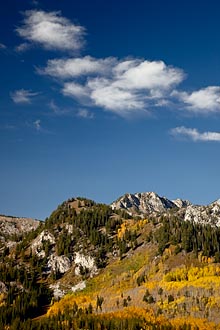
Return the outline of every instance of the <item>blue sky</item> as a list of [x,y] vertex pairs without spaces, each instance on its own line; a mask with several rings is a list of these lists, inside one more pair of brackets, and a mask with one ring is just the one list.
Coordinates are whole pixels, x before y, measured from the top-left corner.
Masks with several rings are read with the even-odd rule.
[[154,191],[171,199],[179,198],[188,199],[194,203],[207,204],[220,197],[220,124],[220,40],[219,36],[220,26],[219,16],[220,4],[216,1],[144,1],[104,0],[56,1],[49,0],[29,1],[10,0],[0,5],[0,57],[1,61],[0,118],[0,213],[43,219],[65,199],[75,196],[84,196],[107,204],[127,192]]

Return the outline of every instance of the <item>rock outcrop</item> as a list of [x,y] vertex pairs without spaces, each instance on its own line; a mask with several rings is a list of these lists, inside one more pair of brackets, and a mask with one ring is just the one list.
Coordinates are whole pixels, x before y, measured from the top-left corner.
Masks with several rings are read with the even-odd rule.
[[23,218],[8,216],[0,215],[0,238],[1,240],[3,236],[4,237],[4,241],[6,236],[10,237],[14,235],[20,236],[21,235],[37,229],[37,228],[41,222],[39,220],[35,220],[30,218]]

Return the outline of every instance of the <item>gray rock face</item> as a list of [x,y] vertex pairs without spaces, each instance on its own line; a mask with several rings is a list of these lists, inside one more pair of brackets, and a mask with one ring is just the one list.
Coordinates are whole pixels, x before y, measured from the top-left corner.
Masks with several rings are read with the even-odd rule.
[[146,216],[153,214],[162,214],[172,209],[183,221],[189,221],[202,224],[203,225],[208,224],[219,227],[220,225],[220,199],[208,205],[204,206],[195,205],[191,204],[188,200],[184,200],[178,199],[172,201],[164,197],[160,197],[160,196],[153,192],[145,192],[147,193],[126,194],[111,204],[112,209],[119,210],[117,209],[122,209],[126,211],[133,216],[137,215]]
[[186,200],[178,199],[174,200],[171,201],[179,208],[187,207],[188,206],[192,205],[190,201]]
[[69,270],[71,266],[71,262],[69,258],[63,255],[61,256],[52,255],[49,257],[48,264],[48,269],[50,269],[50,271],[58,272],[62,274],[63,274]]
[[39,220],[35,220],[30,218],[23,218],[6,216],[0,215],[0,232],[10,236],[13,235],[18,235],[29,232],[36,229],[39,226],[40,222]]
[[168,199],[164,197],[160,197],[160,196],[153,192],[147,192],[145,193],[127,194],[123,196],[116,201],[111,204],[112,209],[124,209],[128,211],[131,215],[135,213],[146,214],[150,214],[156,212],[160,213],[164,212],[168,209],[176,208],[178,207],[175,203]]
[[218,200],[206,206],[191,205],[186,208],[186,210],[184,218],[185,221],[192,221],[196,223],[199,223],[203,225],[208,224],[219,227],[220,225],[220,200]]
[[75,254],[74,264],[75,262],[75,273],[76,275],[80,275],[80,269],[81,267],[88,270],[90,274],[90,277],[94,276],[97,272],[97,268],[95,263],[95,259],[88,255],[85,255],[81,253],[77,252]]
[[38,257],[39,258],[44,258],[45,256],[45,251],[43,250],[43,246],[44,242],[47,242],[51,244],[55,244],[55,238],[53,234],[52,234],[47,230],[43,230],[33,241],[31,245],[31,249],[33,253],[35,253]]

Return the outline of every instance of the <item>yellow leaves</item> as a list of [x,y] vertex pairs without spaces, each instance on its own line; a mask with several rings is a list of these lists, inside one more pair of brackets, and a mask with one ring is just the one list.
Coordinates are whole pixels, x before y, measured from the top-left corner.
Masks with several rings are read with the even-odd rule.
[[127,307],[117,311],[99,314],[100,319],[109,319],[107,320],[114,319],[126,319],[128,320],[134,318],[141,320],[142,320],[147,323],[153,323],[162,324],[166,319],[162,316],[156,317],[154,312],[155,311],[151,310],[146,311],[144,308],[140,308],[133,306],[131,307]]
[[[183,254],[181,261],[176,259],[181,257],[175,255],[171,248],[166,250],[166,260],[161,257],[155,257],[155,250],[152,244],[149,251],[148,244],[144,244],[140,248],[129,252],[128,259],[127,257],[120,261],[113,259],[110,264],[95,277],[87,281],[86,287],[83,291],[69,295],[53,305],[48,312],[48,315],[54,315],[59,311],[63,312],[68,306],[70,310],[75,303],[84,310],[91,304],[93,308],[93,316],[102,319],[112,319],[116,318],[121,319],[137,318],[145,321],[145,327],[142,329],[149,329],[151,322],[156,325],[167,325],[167,328],[174,326],[176,330],[189,329],[191,324],[191,330],[214,329],[213,324],[194,318],[176,318],[179,316],[191,315],[197,317],[207,315],[213,319],[220,308],[220,278],[220,265],[212,263],[211,260],[206,259],[206,263],[199,263],[194,257],[186,259]],[[123,237],[127,230],[135,228],[136,224],[134,220],[126,220],[121,226],[118,232],[119,237]],[[147,288],[154,299],[154,303],[148,305],[142,300]],[[97,295],[102,296],[104,300],[101,311],[96,312],[96,303]],[[139,287],[137,283],[137,278],[142,275],[146,277],[146,282],[142,281]],[[123,306],[123,301],[127,299],[128,295],[131,299],[128,303],[128,307]],[[144,225],[144,220],[138,226]],[[185,265],[178,268],[177,265]],[[162,293],[159,293],[159,289],[162,289]],[[167,273],[167,269],[172,270]],[[198,266],[189,266],[193,264]],[[172,296],[173,300],[168,298]]]
[[214,307],[220,308],[220,297],[216,297],[213,296],[209,297],[206,305],[206,306],[210,308],[216,308]]
[[212,257],[203,256],[202,253],[203,252],[199,253],[198,260],[203,263],[208,263],[209,264],[214,262],[215,259],[216,258]]
[[149,281],[145,283],[144,282],[144,286],[150,291],[151,291],[157,288],[158,286],[159,288],[159,284],[158,281]]
[[115,319],[118,320],[128,320],[136,319],[143,323],[143,329],[152,329],[152,325],[159,328],[162,326],[165,328],[171,328],[171,326],[177,330],[185,329],[198,330],[217,330],[216,326],[213,322],[209,322],[205,319],[202,319],[190,317],[186,317],[171,319],[167,319],[162,315],[157,316],[154,310],[151,309],[147,310],[143,308],[139,308],[134,306],[132,307],[127,307],[122,310],[110,312],[99,313],[93,316],[99,318],[99,320],[105,320],[110,321]]
[[63,312],[67,307],[71,309],[74,305],[75,304],[82,308],[86,308],[91,303],[92,306],[94,307],[96,303],[96,298],[92,296],[86,295],[81,296],[79,295],[74,295],[68,294],[58,302],[55,302],[49,309],[47,313],[47,316],[50,316],[58,314],[58,312]]
[[126,230],[126,224],[124,221],[121,225],[121,226],[118,230],[118,238],[121,239],[123,238]]
[[169,300],[159,301],[157,302],[159,303],[157,303],[160,308],[167,310],[173,310],[177,309],[177,306],[185,302],[185,297],[180,297],[180,298],[173,300],[175,301],[169,302],[167,301]]
[[132,232],[134,232],[144,228],[145,225],[148,224],[148,220],[147,219],[133,220],[135,219],[131,219],[127,220],[124,220],[119,229],[117,235],[119,239],[122,239],[124,237],[126,230],[128,230]]
[[219,276],[220,274],[220,267],[217,265],[215,265],[211,264],[213,265],[209,265],[202,267],[189,267],[191,268],[184,267],[176,269],[170,272],[164,276],[164,281],[167,282],[181,282],[185,281],[189,282],[193,282],[199,279],[209,277],[213,277],[220,282]]
[[0,296],[0,307],[4,306],[5,304],[6,294],[5,293],[1,293]]
[[164,281],[169,282],[176,282],[187,281],[188,279],[187,269],[184,266],[183,268],[179,268],[175,270],[170,272],[164,276]]
[[175,326],[176,329],[181,329],[185,324],[185,326],[189,325],[191,326],[191,330],[213,330],[217,328],[213,322],[209,322],[205,319],[194,318],[189,316],[190,317],[184,318],[177,318],[170,320],[171,325],[174,326]]

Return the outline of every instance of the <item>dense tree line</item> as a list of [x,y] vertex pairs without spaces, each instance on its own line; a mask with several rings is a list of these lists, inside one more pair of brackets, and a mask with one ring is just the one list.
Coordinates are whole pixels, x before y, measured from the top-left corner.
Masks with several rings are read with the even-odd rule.
[[[85,249],[88,249],[89,245],[94,247],[93,250],[93,255],[96,259],[97,267],[101,268],[105,266],[107,261],[107,253],[114,251],[112,249],[119,250],[120,257],[132,247],[133,249],[137,245],[135,241],[137,237],[137,234],[126,231],[124,239],[113,238],[122,223],[122,219],[129,218],[127,213],[120,210],[118,211],[114,211],[108,206],[104,204],[97,204],[93,201],[80,198],[77,198],[80,212],[76,212],[76,208],[71,208],[69,203],[75,200],[69,200],[58,207],[45,222],[45,227],[51,231],[57,236],[56,251],[58,255],[64,255],[68,256],[73,253],[76,245],[80,237],[80,243],[82,246],[85,241]],[[72,226],[70,233],[64,228],[63,224],[68,224]]]
[[43,282],[36,268],[33,268],[30,270],[21,265],[19,266],[12,262],[7,262],[7,264],[0,264],[0,281],[4,283],[6,287],[7,293],[2,304],[0,308],[0,329],[4,329],[8,325],[17,324],[28,319],[28,318],[32,318],[42,314],[43,309],[51,300],[52,294],[48,287],[46,283]]
[[161,217],[160,222],[161,223],[160,228],[156,230],[152,237],[150,239],[154,238],[158,244],[158,250],[161,255],[167,246],[168,247],[172,245],[176,246],[176,253],[181,252],[179,251],[184,250],[187,252],[193,252],[198,256],[198,252],[202,252],[203,255],[209,257],[215,257],[215,261],[218,262],[220,261],[220,228],[208,224],[204,225],[188,221],[184,221],[173,216]]
[[180,327],[173,326],[172,324],[167,323],[163,325],[159,321],[158,323],[146,320],[143,318],[135,317],[124,318],[122,313],[122,317],[116,317],[114,318],[106,316],[103,317],[98,314],[90,313],[88,309],[84,310],[80,309],[78,311],[73,313],[71,310],[67,310],[63,313],[58,313],[56,316],[45,318],[39,321],[31,321],[30,319],[24,322],[19,321],[18,319],[15,319],[10,329],[11,330],[19,329],[20,330],[81,330],[85,329],[92,330],[139,330],[143,329],[154,330],[173,330],[177,329],[186,330],[190,330],[192,326],[187,325]]

